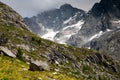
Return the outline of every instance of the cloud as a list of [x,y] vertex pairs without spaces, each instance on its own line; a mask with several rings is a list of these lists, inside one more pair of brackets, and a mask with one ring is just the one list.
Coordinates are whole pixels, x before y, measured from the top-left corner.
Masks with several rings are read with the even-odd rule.
[[10,6],[24,17],[27,16],[32,16],[37,14],[38,13],[42,12],[46,10],[55,9],[53,8],[58,8],[62,5],[66,3],[71,4],[71,5],[80,9],[86,10],[87,11],[91,8],[94,3],[100,1],[98,0],[0,0],[1,1],[9,5]]

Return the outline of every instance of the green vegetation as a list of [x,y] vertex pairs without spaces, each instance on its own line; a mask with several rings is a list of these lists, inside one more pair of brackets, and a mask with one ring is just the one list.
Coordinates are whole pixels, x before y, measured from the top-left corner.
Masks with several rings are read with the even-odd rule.
[[88,74],[93,73],[93,71],[91,67],[87,65],[84,65],[83,68],[83,72]]
[[0,57],[0,80],[50,80],[54,79],[61,80],[77,80],[76,78],[68,76],[67,75],[56,72],[40,71],[42,72],[38,71],[40,72],[36,71],[37,72],[28,71],[29,67],[30,66],[25,63],[17,59],[10,58],[2,55]]
[[18,50],[16,57],[20,60],[25,62],[25,58],[23,58],[23,53],[21,49],[19,47]]
[[[108,70],[101,65],[99,67],[99,64],[95,65],[92,63],[88,66],[86,61],[84,61],[85,57],[87,56],[96,54],[97,52],[92,50],[81,48],[77,48],[70,46],[58,44],[51,41],[42,39],[34,34],[28,31],[15,26],[12,26],[0,25],[0,32],[5,35],[2,35],[3,38],[7,38],[7,41],[4,43],[1,42],[2,46],[8,47],[12,52],[13,50],[15,54],[16,52],[17,59],[9,59],[6,57],[1,58],[1,59],[0,63],[4,66],[0,67],[0,79],[3,80],[16,80],[14,79],[21,80],[40,80],[42,77],[42,80],[56,79],[59,80],[70,80],[89,79],[89,78],[94,80],[97,79],[97,75],[99,75],[104,69],[104,73],[98,80],[106,78],[106,76],[109,77],[109,74],[113,73],[112,71],[108,72]],[[26,63],[24,62],[29,61],[22,55],[26,55],[35,60],[39,60],[43,62],[46,61],[49,66],[50,70],[40,71],[34,72],[26,70],[27,69],[29,69],[29,65],[26,65]],[[120,74],[115,73],[111,75],[113,76],[115,75],[119,75]],[[114,60],[105,60],[110,62],[110,63]],[[52,55],[52,56],[49,60],[49,56]],[[21,67],[22,66],[23,66],[25,65],[25,68]],[[52,73],[57,73],[57,75],[55,74]],[[55,70],[58,69],[58,71]],[[56,62],[57,60],[57,64]],[[82,72],[82,76],[81,74]],[[91,76],[93,77],[90,77]]]

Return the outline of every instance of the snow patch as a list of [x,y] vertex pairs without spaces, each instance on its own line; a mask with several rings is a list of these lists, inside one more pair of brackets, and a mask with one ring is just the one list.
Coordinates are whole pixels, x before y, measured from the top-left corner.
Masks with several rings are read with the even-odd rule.
[[104,34],[104,33],[112,31],[113,30],[108,29],[107,28],[105,32],[101,31],[98,33],[92,36],[89,40],[90,41],[96,38],[98,38]]
[[103,31],[100,31],[99,33],[92,36],[89,40],[90,41],[96,38],[99,38],[102,34],[103,36]]
[[108,32],[113,30],[107,29],[106,31]]
[[115,20],[111,22],[115,23],[119,23],[120,25],[120,20]]
[[[80,12],[76,13],[75,14],[75,15],[64,21],[63,24],[66,24],[73,20],[74,20],[74,17],[75,19]],[[83,14],[79,15],[82,16],[83,16]]]
[[81,29],[83,24],[84,24],[84,21],[82,20],[78,21],[77,23],[70,26],[67,26],[62,29],[62,31],[60,31],[60,35],[61,33],[60,37],[55,37],[55,41],[61,44],[66,44],[66,41],[70,39],[69,38],[73,35],[77,34],[80,29]]
[[46,29],[47,31],[47,33],[41,36],[42,38],[50,40],[53,40],[54,36],[60,31],[56,31],[56,32],[52,29]]
[[68,22],[72,20],[72,17],[70,17],[70,18],[63,22],[63,24],[67,24]]
[[70,26],[68,26],[62,29],[64,30],[68,28],[73,28],[73,27],[80,30],[84,22],[82,19],[81,21],[80,21],[77,23]]
[[61,37],[56,39],[55,41],[61,44],[66,44],[66,41],[71,37],[71,33],[70,35],[64,35]]

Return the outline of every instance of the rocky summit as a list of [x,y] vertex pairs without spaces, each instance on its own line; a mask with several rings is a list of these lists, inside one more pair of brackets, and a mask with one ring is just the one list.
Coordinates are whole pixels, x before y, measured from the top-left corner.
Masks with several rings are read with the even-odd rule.
[[[0,79],[3,80],[120,80],[120,65],[119,60],[114,59],[109,55],[103,52],[99,52],[91,49],[79,48],[62,44],[60,44],[47,40],[41,38],[37,35],[33,33],[29,30],[31,26],[27,26],[24,22],[22,17],[11,8],[1,2],[0,3]],[[74,11],[71,11],[70,15],[72,14],[74,18],[70,19],[73,20],[82,20],[80,19],[76,19],[79,18],[74,15],[76,14],[80,14],[81,16],[78,17],[83,17],[83,14],[81,14],[81,11],[77,9],[70,6],[70,5],[67,4],[63,6],[57,11],[64,10],[68,13],[69,9]],[[112,40],[119,42],[119,40],[114,38],[111,38],[107,41],[114,44]],[[69,26],[62,29],[60,30],[65,31],[68,27],[72,28],[70,30],[76,28],[73,26]],[[73,22],[66,21],[63,23],[67,25],[71,24],[74,24],[74,23]],[[114,37],[115,34],[119,33],[119,30],[112,35],[110,35],[110,37]],[[68,11],[66,11],[66,8],[68,8]],[[63,20],[65,20],[69,19],[67,18]],[[84,11],[82,11],[82,13],[84,13]],[[45,14],[41,14],[39,15],[43,15]],[[79,24],[75,24],[76,26],[77,25]],[[118,46],[117,43],[116,46]],[[120,35],[115,35],[118,36]]]

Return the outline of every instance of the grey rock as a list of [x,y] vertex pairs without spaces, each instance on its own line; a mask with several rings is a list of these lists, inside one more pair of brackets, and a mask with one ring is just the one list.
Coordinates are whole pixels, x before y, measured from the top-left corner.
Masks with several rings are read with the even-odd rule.
[[15,58],[17,56],[7,48],[0,46],[0,53],[4,53],[3,54],[8,56],[11,57]]
[[32,71],[44,71],[44,69],[40,66],[37,65],[33,63],[30,63],[30,67],[29,70]]

